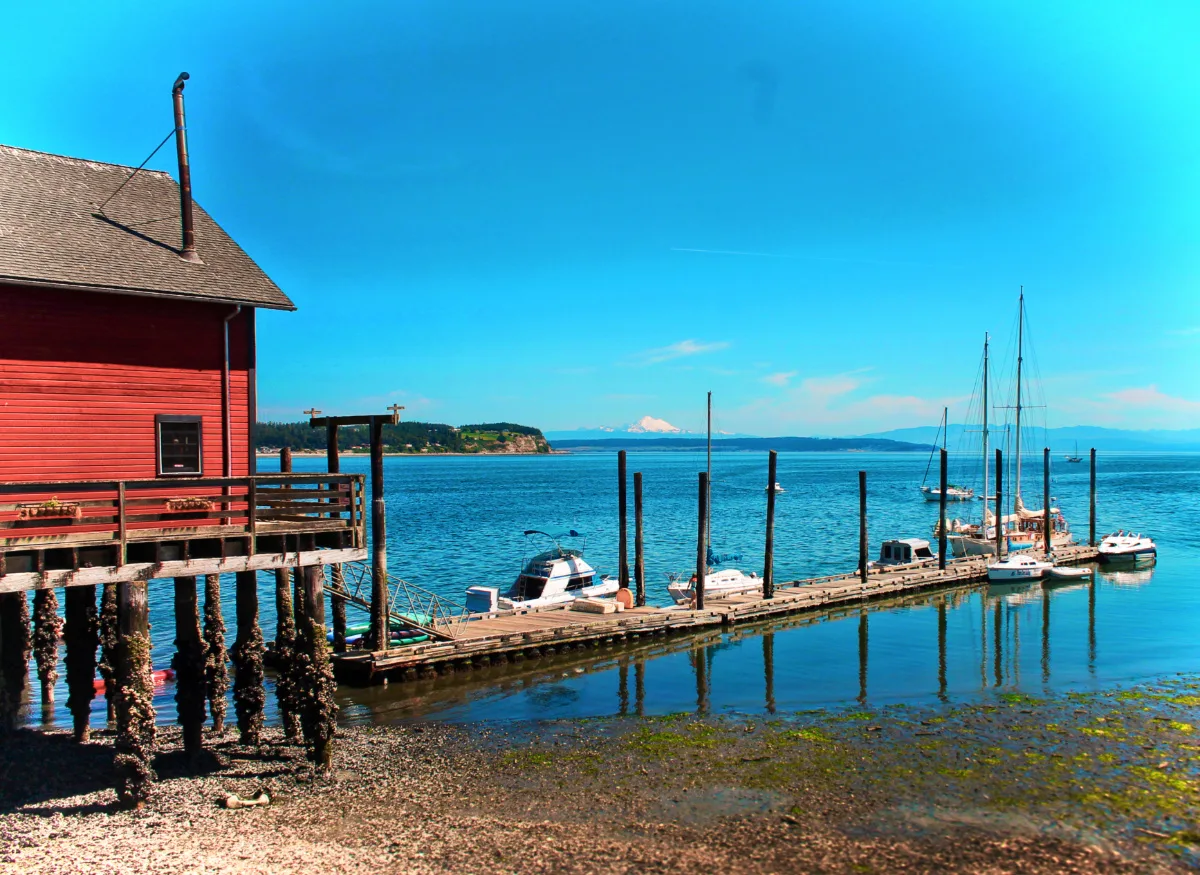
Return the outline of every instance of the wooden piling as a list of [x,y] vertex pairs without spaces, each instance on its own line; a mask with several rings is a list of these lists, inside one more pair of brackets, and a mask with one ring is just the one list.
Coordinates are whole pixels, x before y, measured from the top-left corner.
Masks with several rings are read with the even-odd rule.
[[[340,653],[346,652],[346,603],[344,598],[340,598],[337,594],[346,592],[343,568],[338,564],[330,567],[331,579],[331,587],[334,592],[330,599],[332,616],[333,644],[333,652]],[[329,420],[326,425],[327,435],[327,473],[335,474],[340,473],[340,462],[338,442],[338,426],[336,421]]]
[[635,556],[634,573],[636,590],[635,597],[635,604],[638,608],[646,605],[645,580],[643,514],[642,485],[642,472],[635,472],[633,476],[634,490],[635,520]]
[[1053,553],[1052,532],[1051,491],[1050,485],[1051,469],[1050,448],[1046,447],[1044,451],[1043,461],[1044,501],[1044,539],[1045,555],[1049,556]]
[[58,642],[62,626],[62,619],[58,615],[58,600],[56,590],[52,588],[35,591],[34,599],[32,646],[40,685],[42,705],[52,704],[54,700],[55,685],[58,678]]
[[706,472],[699,472],[698,505],[698,528],[696,562],[696,582],[695,586],[696,598],[696,609],[704,610],[705,588],[705,580],[707,569],[706,537],[708,490],[708,477]]
[[382,434],[384,421],[383,417],[371,416],[370,421],[371,456],[372,528],[372,555],[371,644],[375,651],[388,650],[390,637],[389,596],[386,543],[386,511],[384,495],[384,471]]
[[946,570],[947,542],[947,515],[946,510],[948,483],[948,457],[947,450],[943,448],[940,452],[940,469],[939,480],[940,484],[938,533],[939,549],[938,566],[940,570]]
[[865,585],[868,580],[868,539],[867,516],[867,476],[866,471],[858,471],[859,489],[859,556],[858,567],[861,583]]
[[618,572],[619,584],[620,588],[629,588],[629,573],[627,549],[627,459],[625,450],[619,450],[618,455],[618,505],[619,525],[618,529],[619,545]]
[[0,697],[0,733],[17,729],[20,724],[20,714],[28,673],[28,664],[31,651],[30,622],[28,600],[25,592],[21,591],[0,595]]
[[151,786],[156,776],[152,768],[156,737],[151,656],[147,600],[147,586],[144,580],[118,583],[118,639],[116,673],[118,688],[116,699],[117,731],[115,740],[118,800],[125,807],[142,808],[151,791]]
[[176,652],[172,660],[172,667],[175,672],[175,697],[178,723],[182,726],[184,752],[194,757],[202,748],[202,731],[206,716],[205,651],[201,635],[196,577],[176,577],[174,581],[175,642]]
[[1089,546],[1096,546],[1096,448],[1090,449],[1090,479],[1089,502]]
[[774,548],[774,527],[776,494],[775,485],[777,478],[777,452],[770,449],[768,463],[768,474],[764,565],[762,593],[764,599],[772,599],[774,595],[773,568]]
[[[90,707],[95,694],[96,649],[99,643],[99,629],[96,610],[96,587],[92,586],[67,587],[64,597],[65,624],[64,629],[66,679],[68,688],[67,706],[72,714],[75,740],[84,743],[90,739]],[[142,582],[143,601],[145,586]],[[147,644],[147,660],[149,655]]]
[[995,449],[995,525],[996,557],[997,561],[1003,559],[1004,533],[1003,515],[1003,496],[1002,492],[1003,476],[1003,457],[1001,449]]
[[225,640],[225,626],[221,605],[221,580],[219,574],[209,574],[205,579],[204,630],[203,628],[205,657],[204,672],[205,691],[212,717],[213,733],[218,736],[223,736],[227,711],[228,671],[227,667],[228,655]]
[[265,699],[263,657],[265,646],[258,619],[257,571],[243,571],[236,573],[235,582],[236,639],[231,653],[234,669],[233,698],[241,744],[256,745],[260,742],[264,718]]
[[118,688],[116,674],[118,640],[118,610],[117,583],[108,583],[103,585],[98,623],[98,630],[100,653],[97,669],[104,682],[108,724],[113,724],[116,719],[116,696]]
[[[296,663],[297,668],[296,683],[300,698],[300,723],[309,758],[319,769],[326,771],[331,767],[338,709],[334,699],[336,688],[326,640],[322,569],[318,566],[306,566],[300,570],[305,592],[305,617],[298,629]],[[305,549],[315,549],[315,536],[302,534],[301,543]],[[388,634],[385,627],[384,639]]]

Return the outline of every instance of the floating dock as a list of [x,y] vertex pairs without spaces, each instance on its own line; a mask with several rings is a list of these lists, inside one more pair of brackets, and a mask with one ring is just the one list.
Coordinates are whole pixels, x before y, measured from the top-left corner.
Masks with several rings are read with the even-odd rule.
[[[454,640],[430,641],[373,652],[359,651],[333,656],[333,668],[339,681],[354,685],[366,685],[389,680],[409,680],[496,663],[543,657],[556,652],[658,635],[683,634],[716,627],[729,627],[799,612],[858,603],[891,596],[988,580],[984,556],[951,560],[943,571],[933,562],[871,569],[865,584],[857,572],[798,581],[776,586],[773,598],[765,599],[755,591],[722,598],[709,598],[704,609],[641,607],[604,615],[579,612],[563,607],[489,617],[463,624]],[[1054,551],[1056,563],[1073,565],[1095,560],[1099,554],[1093,546],[1069,546]]]

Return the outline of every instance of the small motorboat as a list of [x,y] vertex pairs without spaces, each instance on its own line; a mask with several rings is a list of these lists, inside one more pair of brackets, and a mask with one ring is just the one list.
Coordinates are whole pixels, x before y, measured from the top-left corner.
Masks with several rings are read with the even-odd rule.
[[914,538],[896,539],[884,541],[881,547],[879,558],[876,562],[870,563],[871,567],[890,566],[931,561],[938,557],[932,553],[929,540]]
[[1083,579],[1092,577],[1094,572],[1092,568],[1085,566],[1067,566],[1053,565],[1047,569],[1044,576],[1048,578],[1063,579],[1067,580],[1076,579]]
[[[705,598],[717,598],[761,590],[763,581],[753,571],[748,575],[737,569],[711,570],[705,577]],[[695,573],[685,582],[679,574],[669,574],[668,592],[678,605],[687,605],[696,599],[696,578]]]
[[1156,546],[1152,539],[1140,534],[1126,533],[1122,531],[1105,536],[1098,547],[1099,558],[1101,562],[1121,562],[1150,563],[1156,560]]
[[537,553],[523,565],[522,571],[507,592],[502,597],[498,587],[472,586],[466,589],[466,609],[472,613],[494,613],[498,611],[522,611],[569,603],[577,598],[613,596],[619,588],[619,580],[610,576],[598,576],[593,568],[583,558],[584,548],[564,547],[561,542],[567,538],[583,539],[585,535],[573,530],[552,534],[537,530],[525,530],[524,535],[532,540],[533,535],[548,540],[552,546]]
[[786,491],[777,480],[772,487],[770,486],[764,488],[764,491],[769,492],[773,492],[777,494],[783,493]]
[[1000,582],[1008,582],[1041,579],[1049,569],[1053,567],[1051,563],[1039,560],[1027,554],[1014,554],[1002,560],[988,565],[987,576],[989,581]]
[[[964,488],[948,484],[946,492],[946,501],[968,501],[975,499],[975,494],[973,488]],[[926,501],[935,502],[940,502],[941,498],[941,490],[937,487],[922,486],[920,489]]]

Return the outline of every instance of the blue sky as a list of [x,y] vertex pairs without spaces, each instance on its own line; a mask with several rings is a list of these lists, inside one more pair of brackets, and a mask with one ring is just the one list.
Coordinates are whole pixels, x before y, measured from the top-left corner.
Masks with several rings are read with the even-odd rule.
[[[456,423],[502,419],[556,429],[627,423],[648,414],[690,429],[703,428],[703,392],[712,389],[723,430],[764,434],[849,434],[936,422],[944,403],[965,413],[985,330],[994,334],[999,359],[1010,346],[1018,287],[1024,284],[1049,425],[1200,427],[1200,4],[1154,3],[586,2],[433,2],[373,4],[23,4],[5,11],[6,51],[0,59],[0,143],[136,165],[171,128],[169,88],[180,69],[193,74],[186,93],[195,195],[299,305],[298,314],[261,314],[259,395],[264,417],[295,419],[309,405],[336,412],[377,410],[398,399],[411,417]],[[174,156],[165,148],[151,165],[173,171]]]

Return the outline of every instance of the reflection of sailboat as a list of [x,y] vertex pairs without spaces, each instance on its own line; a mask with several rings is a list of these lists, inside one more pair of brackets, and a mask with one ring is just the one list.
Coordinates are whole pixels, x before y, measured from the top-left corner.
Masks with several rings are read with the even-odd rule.
[[[941,491],[940,486],[926,486],[936,445],[937,434],[935,436],[935,445],[931,449],[926,471],[920,489],[926,501],[935,502],[941,502]],[[966,501],[974,498],[974,490],[953,485],[947,484],[946,501]],[[942,450],[946,449],[948,426],[948,409],[944,408],[943,417],[939,426],[939,433],[942,438]]]

